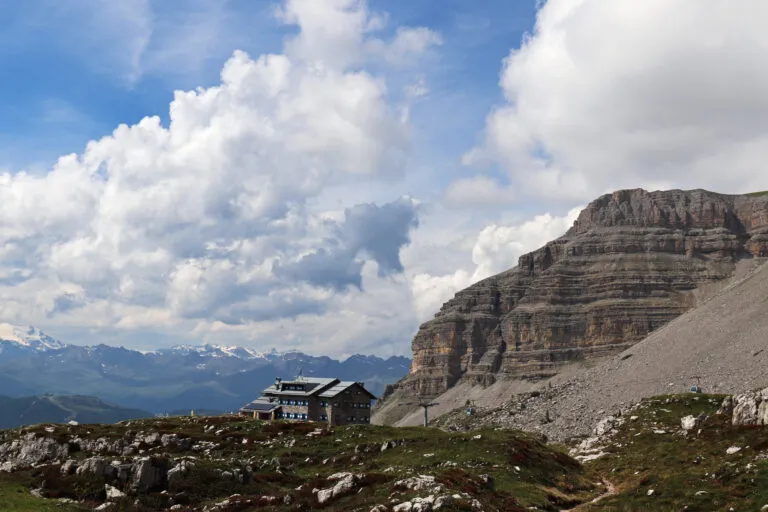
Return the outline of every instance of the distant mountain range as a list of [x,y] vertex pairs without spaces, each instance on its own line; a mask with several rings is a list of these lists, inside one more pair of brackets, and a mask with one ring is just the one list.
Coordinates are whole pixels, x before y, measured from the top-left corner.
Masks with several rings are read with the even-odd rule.
[[195,409],[233,411],[253,399],[277,377],[290,378],[301,372],[307,376],[326,376],[365,382],[367,388],[379,397],[386,384],[395,382],[408,373],[411,359],[403,357],[382,358],[374,356],[355,355],[343,361],[296,352],[259,352],[248,348],[216,345],[180,346],[149,352],[144,352],[106,345],[84,346],[64,344],[35,328],[0,324],[0,394],[19,397],[52,393],[58,395],[92,395],[121,406],[141,409],[156,413]]
[[23,425],[43,423],[62,423],[75,420],[79,423],[113,423],[124,420],[137,418],[152,417],[151,412],[135,409],[128,409],[108,404],[94,397],[49,395],[31,397],[15,398],[0,395],[0,429],[12,428]]

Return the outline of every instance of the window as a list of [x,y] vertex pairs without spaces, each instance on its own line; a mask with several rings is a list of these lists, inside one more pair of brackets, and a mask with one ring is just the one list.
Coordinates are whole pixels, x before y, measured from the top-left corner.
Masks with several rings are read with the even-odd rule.
[[328,419],[327,415],[320,415],[319,418],[322,421],[327,421]]
[[303,420],[307,420],[308,419],[308,415],[306,414],[302,414],[302,418]]
[[339,402],[336,402],[332,405],[335,407],[339,407]]

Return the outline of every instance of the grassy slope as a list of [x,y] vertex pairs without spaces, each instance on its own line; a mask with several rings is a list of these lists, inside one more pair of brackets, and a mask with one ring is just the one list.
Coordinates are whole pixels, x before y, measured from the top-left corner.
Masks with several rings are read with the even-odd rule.
[[[434,475],[451,492],[466,492],[483,503],[487,510],[520,510],[533,505],[540,510],[556,510],[588,500],[596,494],[592,476],[585,472],[582,466],[562,452],[545,445],[536,437],[518,432],[489,430],[461,434],[444,432],[437,429],[364,426],[335,427],[323,436],[306,437],[317,425],[309,423],[285,423],[271,424],[236,418],[195,418],[181,417],[127,422],[119,425],[59,426],[53,435],[63,441],[74,435],[96,438],[103,436],[113,438],[121,437],[127,431],[170,432],[220,444],[210,459],[202,458],[191,476],[170,494],[183,491],[193,503],[213,503],[236,493],[246,496],[283,496],[290,493],[297,499],[292,506],[277,506],[270,510],[296,510],[297,505],[304,503],[304,510],[317,508],[310,489],[329,487],[325,477],[340,471],[350,471],[366,475],[362,492],[334,500],[329,510],[369,510],[375,505],[388,502],[394,492],[400,502],[415,496],[426,496],[425,491],[395,490],[392,485],[398,480],[420,474]],[[60,477],[56,468],[52,468],[46,488],[53,497],[66,497],[99,500],[104,481],[84,484],[75,477]],[[215,473],[216,469],[229,470],[249,464],[255,468],[254,478],[246,485],[222,481]],[[149,509],[162,506],[169,495],[154,494],[142,498]],[[17,477],[31,479],[33,488],[41,485],[46,471],[21,472]],[[495,490],[483,486],[480,478],[485,473],[495,478]],[[404,440],[403,444],[382,452],[381,444],[394,440]],[[262,467],[262,461],[280,460],[281,471],[277,471],[273,465]],[[18,431],[0,431],[0,440],[14,437]],[[44,425],[24,430],[43,433]],[[456,467],[444,465],[445,461],[455,463]],[[460,505],[456,510],[471,509]],[[302,492],[295,490],[304,484]]]
[[30,486],[32,482],[27,474],[13,475],[0,472],[0,510],[4,511],[23,512],[79,512],[87,509],[78,506],[62,504],[56,501],[41,499],[30,494]]
[[[619,429],[608,449],[610,454],[586,465],[617,486],[619,493],[578,510],[644,511],[649,510],[725,511],[730,510],[760,510],[763,505],[768,504],[768,427],[733,427],[729,416],[715,414],[721,401],[722,396],[686,394],[658,397],[644,401],[642,405],[630,414],[636,416],[637,420],[627,420]],[[697,416],[703,413],[708,416],[701,426],[685,435],[681,433],[680,419],[687,415]],[[725,451],[732,446],[742,447],[740,452],[728,456]],[[665,433],[654,433],[663,429]]]
[[[581,511],[618,511],[677,510],[700,511],[759,510],[768,502],[768,427],[733,427],[727,415],[715,415],[722,396],[685,394],[657,397],[644,401],[619,428],[604,449],[609,454],[581,466],[556,448],[542,444],[536,436],[509,430],[485,430],[451,434],[436,429],[363,426],[336,427],[319,437],[306,437],[317,425],[282,423],[271,424],[229,417],[138,420],[116,425],[58,426],[52,435],[63,440],[75,435],[93,438],[123,436],[128,430],[177,434],[218,444],[211,457],[200,459],[194,473],[169,495],[184,491],[193,503],[212,503],[236,493],[249,496],[293,494],[296,500],[292,506],[275,505],[270,510],[295,510],[298,504],[310,510],[316,508],[310,489],[328,487],[327,476],[343,470],[367,475],[361,492],[334,501],[328,510],[369,510],[375,505],[426,494],[394,488],[394,481],[418,474],[435,475],[451,492],[463,491],[480,500],[488,510],[522,510],[532,506],[542,510],[559,510],[588,502],[601,491],[593,483],[602,480],[616,487],[616,493],[574,509]],[[52,510],[51,504],[30,496],[25,489],[39,486],[45,473],[38,470],[0,477],[0,510]],[[98,498],[104,484],[54,476],[48,488],[54,497]],[[221,481],[214,471],[243,467],[249,463],[255,468],[254,478],[246,485]],[[679,419],[689,414],[707,416],[699,428],[683,435]],[[142,498],[147,508],[126,510],[151,510],[164,504],[167,497],[157,493]],[[480,484],[483,473],[495,477],[495,491]],[[382,442],[402,439],[404,444],[381,452]],[[20,431],[0,431],[0,441],[15,437]],[[261,462],[279,460],[280,470]],[[733,445],[742,449],[728,456],[726,450]],[[45,432],[43,424],[24,431]],[[469,509],[459,503],[457,510]]]

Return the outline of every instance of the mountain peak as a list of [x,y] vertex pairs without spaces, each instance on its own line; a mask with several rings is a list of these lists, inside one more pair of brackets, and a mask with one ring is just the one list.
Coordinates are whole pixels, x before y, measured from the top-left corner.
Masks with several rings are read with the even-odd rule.
[[230,357],[244,360],[257,359],[267,359],[280,355],[275,349],[265,352],[255,350],[247,347],[205,344],[203,345],[175,345],[166,350],[174,351],[184,353],[196,353],[213,357]]
[[31,349],[39,351],[54,350],[64,348],[66,345],[55,339],[33,326],[21,326],[8,323],[0,323],[0,342],[11,343]]

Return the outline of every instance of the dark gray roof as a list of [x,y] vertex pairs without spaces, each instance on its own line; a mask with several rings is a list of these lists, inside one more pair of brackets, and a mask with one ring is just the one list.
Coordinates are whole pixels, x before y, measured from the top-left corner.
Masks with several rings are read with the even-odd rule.
[[353,381],[341,381],[332,387],[323,392],[318,396],[322,398],[333,398],[356,384],[372,398],[375,399],[376,397],[367,390],[360,383]]
[[286,380],[280,381],[284,384],[317,384],[322,385],[337,380],[333,378],[305,377],[298,377],[294,380],[288,381]]
[[285,381],[281,382],[282,387],[301,384],[310,389],[304,391],[280,389],[279,391],[274,384],[264,390],[263,394],[271,396],[311,396],[316,394],[331,386],[339,380],[332,378],[319,378],[308,377],[290,381]]
[[271,412],[281,406],[277,403],[270,402],[265,399],[257,399],[241,408],[240,411],[251,412]]

